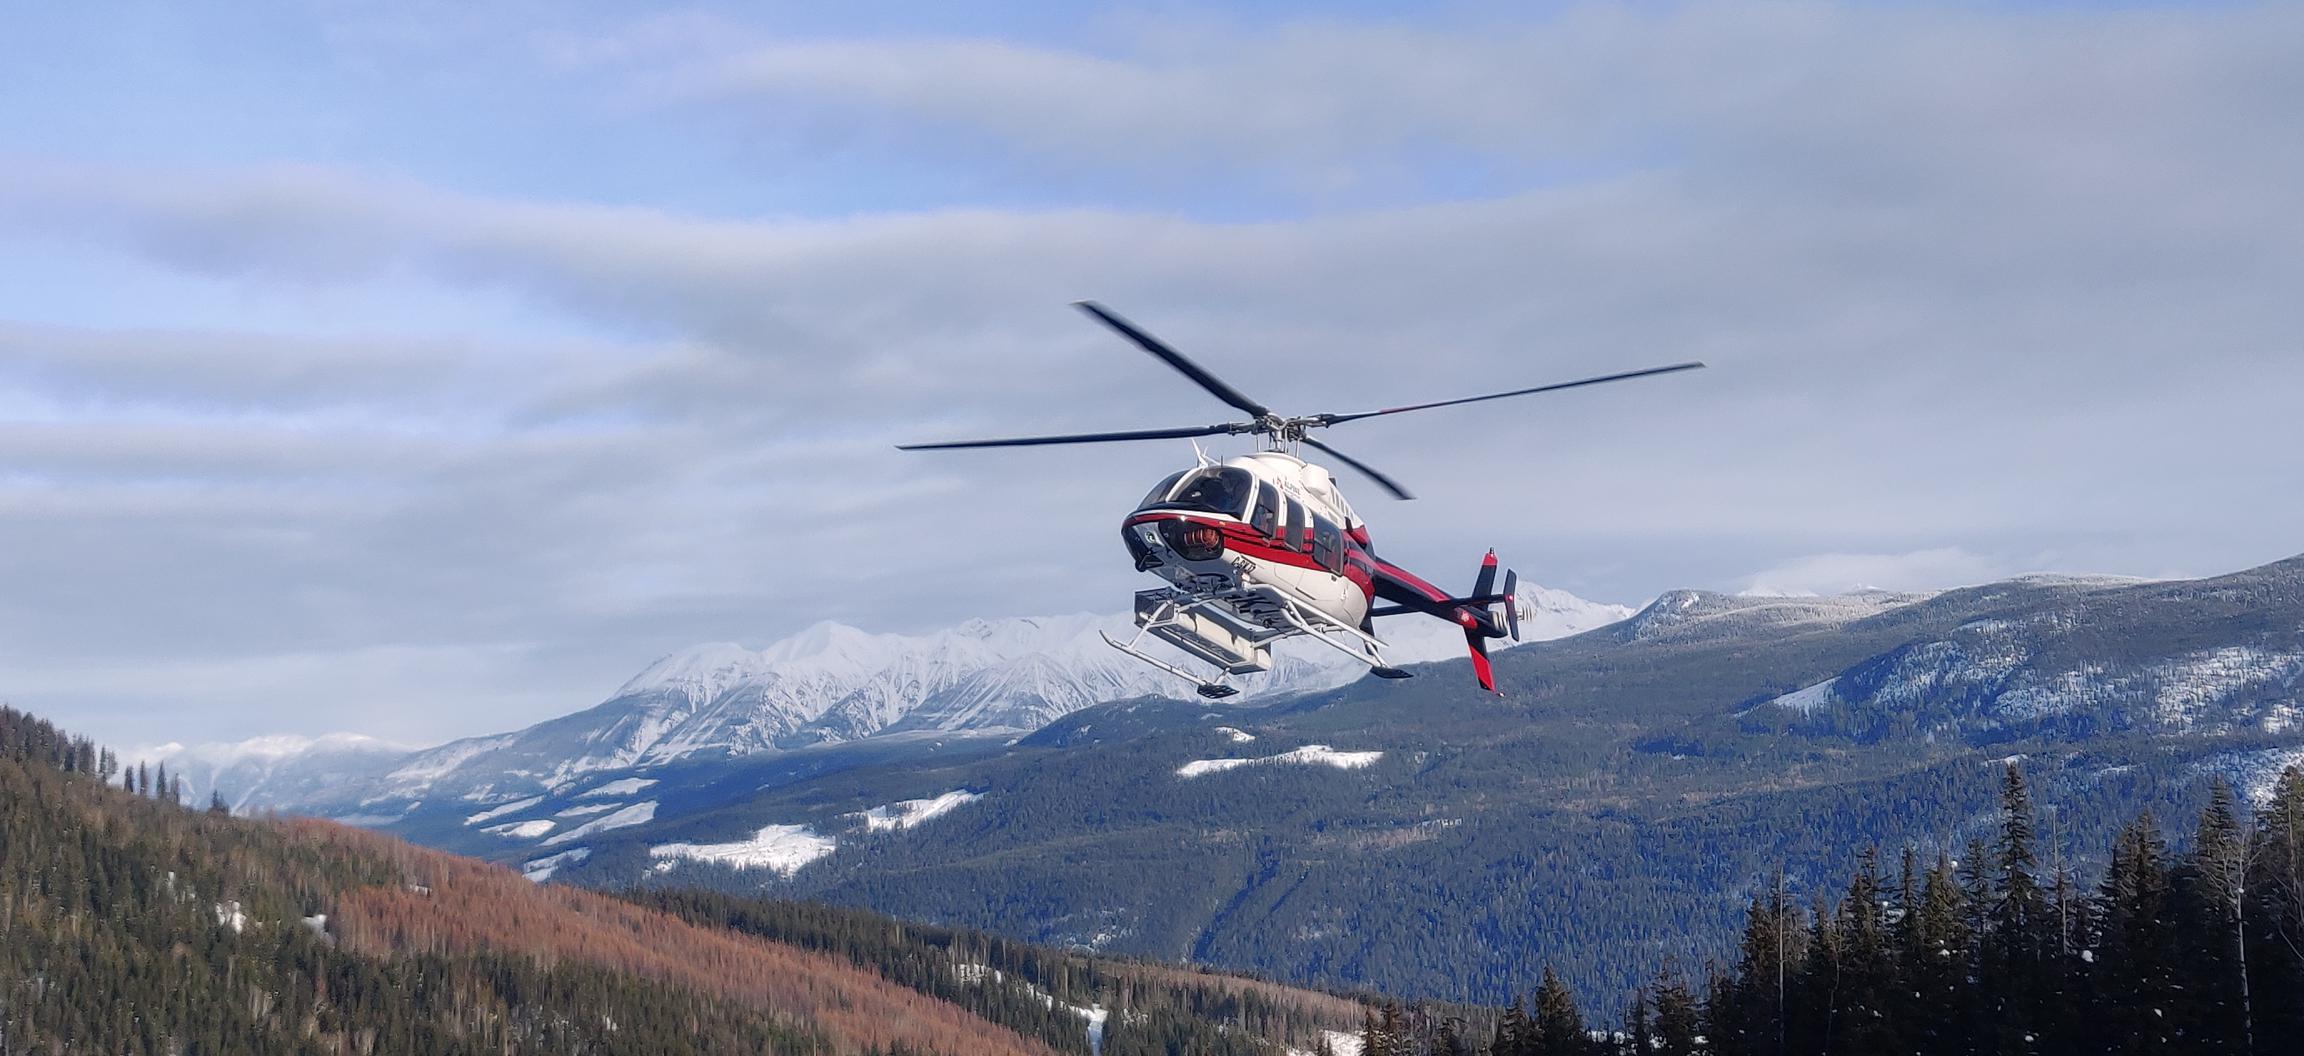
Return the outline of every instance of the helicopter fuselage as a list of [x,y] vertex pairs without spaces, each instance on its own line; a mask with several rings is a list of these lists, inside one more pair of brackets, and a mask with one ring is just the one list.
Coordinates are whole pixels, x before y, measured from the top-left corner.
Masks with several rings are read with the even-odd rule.
[[1184,596],[1225,599],[1243,620],[1269,627],[1282,626],[1287,617],[1254,597],[1260,587],[1315,609],[1330,622],[1369,634],[1377,602],[1438,617],[1500,637],[1506,631],[1485,605],[1474,607],[1376,555],[1370,535],[1324,469],[1285,453],[1269,451],[1201,466],[1166,477],[1122,523],[1122,537],[1139,570],[1157,574]]

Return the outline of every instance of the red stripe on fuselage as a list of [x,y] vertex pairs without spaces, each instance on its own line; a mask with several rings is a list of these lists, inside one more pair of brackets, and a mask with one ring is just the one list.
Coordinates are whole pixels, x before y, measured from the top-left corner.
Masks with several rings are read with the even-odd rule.
[[1339,574],[1318,563],[1308,552],[1309,539],[1303,549],[1288,547],[1250,525],[1224,515],[1183,513],[1174,511],[1156,511],[1129,517],[1124,523],[1127,528],[1146,523],[1171,520],[1216,527],[1223,533],[1225,550],[1255,559],[1326,574],[1342,576],[1360,589],[1364,596],[1374,598],[1376,561],[1363,550],[1347,544],[1344,548],[1344,570]]

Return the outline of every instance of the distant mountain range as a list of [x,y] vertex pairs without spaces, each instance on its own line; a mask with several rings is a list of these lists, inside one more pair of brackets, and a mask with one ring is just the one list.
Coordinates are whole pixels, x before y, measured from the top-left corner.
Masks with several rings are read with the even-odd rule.
[[1805,901],[1855,846],[1951,851],[1988,829],[1999,771],[2012,760],[2028,770],[2045,811],[2043,852],[2085,864],[2137,810],[2191,817],[2215,775],[2255,796],[2284,763],[2304,759],[2304,557],[2212,579],[2173,582],[2043,575],[1937,593],[1788,598],[1673,591],[1640,609],[1568,606],[1588,630],[1498,655],[1499,696],[1478,692],[1445,634],[1433,635],[1420,677],[1396,684],[1310,667],[1284,669],[1247,702],[1217,707],[1104,664],[1090,618],[979,624],[910,639],[822,627],[758,653],[722,647],[668,657],[600,707],[525,730],[385,760],[354,796],[302,804],[572,884],[695,884],[790,894],[1069,945],[1250,969],[1297,981],[1496,1002],[1549,965],[1603,1004],[1653,970],[1659,935],[1724,952],[1750,892],[1782,866]]
[[[924,635],[877,634],[826,621],[757,651],[728,643],[702,644],[659,659],[594,707],[510,733],[464,739],[423,750],[352,735],[259,738],[234,744],[164,745],[145,754],[170,765],[196,797],[218,789],[235,810],[276,809],[325,813],[368,825],[398,816],[426,798],[480,799],[562,791],[588,774],[690,760],[724,759],[905,734],[1020,736],[1080,708],[1104,701],[1188,691],[1180,682],[1109,648],[1098,632],[1133,630],[1128,616],[1080,615],[973,620]],[[1274,671],[1245,679],[1243,699],[1329,688],[1362,676],[1364,666],[1331,651],[1300,643],[1277,651]],[[1631,607],[1591,602],[1564,591],[1524,585],[1521,603],[1528,640],[1557,638],[1612,623],[1633,613]],[[1422,662],[1456,655],[1464,648],[1455,628],[1425,620],[1396,620],[1384,629],[1399,662]]]

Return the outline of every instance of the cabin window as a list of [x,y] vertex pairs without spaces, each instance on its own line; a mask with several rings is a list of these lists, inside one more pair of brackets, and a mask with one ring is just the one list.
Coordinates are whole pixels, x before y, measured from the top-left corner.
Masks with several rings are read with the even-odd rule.
[[1153,504],[1158,507],[1196,510],[1238,517],[1246,517],[1248,502],[1256,489],[1254,477],[1245,469],[1222,467],[1191,471],[1164,501]]
[[1307,506],[1300,502],[1290,501],[1288,510],[1289,524],[1285,540],[1289,548],[1300,551],[1309,551],[1312,536],[1311,523],[1311,515]]
[[1284,500],[1279,495],[1277,489],[1267,484],[1259,489],[1253,508],[1251,523],[1255,530],[1269,538],[1278,536],[1281,524],[1281,505]]
[[1341,533],[1336,525],[1325,517],[1314,517],[1311,552],[1316,563],[1332,572],[1339,572],[1342,567],[1342,548]]
[[1155,485],[1140,503],[1138,509],[1145,509],[1161,503],[1188,471],[1179,471],[1168,476]]

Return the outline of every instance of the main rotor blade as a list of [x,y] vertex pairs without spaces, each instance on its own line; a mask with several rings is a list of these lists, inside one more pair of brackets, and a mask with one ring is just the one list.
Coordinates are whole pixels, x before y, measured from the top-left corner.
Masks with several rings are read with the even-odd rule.
[[1316,439],[1305,437],[1303,442],[1324,452],[1351,467],[1380,485],[1398,499],[1410,500],[1415,497],[1403,487],[1376,469]]
[[1250,431],[1253,427],[1242,422],[1206,426],[1118,432],[1113,432],[898,445],[899,450],[920,450],[1029,446],[1183,438]]
[[1617,381],[1703,368],[1703,362],[1686,362],[1671,365],[1619,373],[1498,393],[1348,414],[1325,414],[1316,416],[1321,425],[1330,425],[1371,417],[1548,392]]
[[1261,419],[1271,414],[1269,409],[1248,397],[1194,363],[1178,352],[1119,316],[1093,301],[1078,301],[1074,306],[1089,314],[1194,381],[1206,390],[1233,407]]

